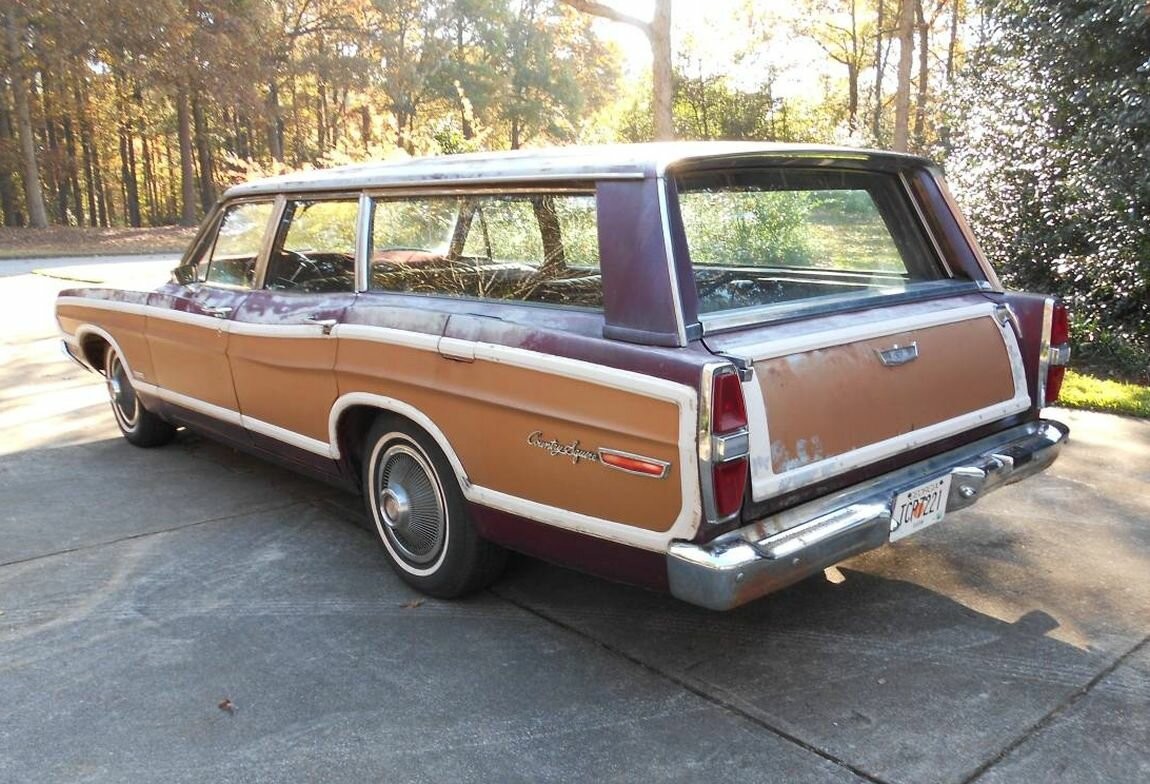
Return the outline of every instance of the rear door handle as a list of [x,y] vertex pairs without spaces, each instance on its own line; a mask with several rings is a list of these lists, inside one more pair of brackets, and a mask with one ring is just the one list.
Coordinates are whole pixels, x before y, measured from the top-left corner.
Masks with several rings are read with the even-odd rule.
[[204,313],[213,317],[224,319],[228,318],[235,308],[226,306],[211,307],[213,306],[204,306],[202,309]]

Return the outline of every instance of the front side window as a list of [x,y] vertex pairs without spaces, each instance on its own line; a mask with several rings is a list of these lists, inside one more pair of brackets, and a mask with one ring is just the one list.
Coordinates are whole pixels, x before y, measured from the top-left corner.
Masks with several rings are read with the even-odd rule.
[[270,289],[322,293],[351,292],[355,290],[355,241],[358,206],[358,199],[333,199],[329,200],[294,200],[287,203],[278,234],[269,259],[265,286]]
[[690,173],[676,178],[680,211],[696,284],[701,314],[814,300],[851,298],[898,292],[947,277],[903,194],[897,178],[884,173],[847,171],[796,171],[777,169]]
[[205,282],[242,287],[250,287],[254,284],[256,263],[272,211],[272,202],[245,202],[228,207],[221,220],[204,277]]
[[383,197],[375,200],[372,226],[371,287],[376,290],[445,296],[524,301],[593,308],[602,308],[595,197],[592,193],[544,192],[449,196]]

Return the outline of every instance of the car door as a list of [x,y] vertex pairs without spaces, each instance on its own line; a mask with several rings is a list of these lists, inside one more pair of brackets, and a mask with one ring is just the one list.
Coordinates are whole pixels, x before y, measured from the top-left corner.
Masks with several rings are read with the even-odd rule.
[[337,340],[332,330],[355,299],[359,198],[349,196],[287,199],[271,247],[261,288],[251,293],[235,311],[228,347],[228,357],[240,410],[254,444],[275,449],[277,441],[323,456],[328,456],[328,417],[338,395],[335,373]]
[[251,292],[274,212],[274,201],[267,199],[234,203],[222,211],[213,234],[188,266],[193,269],[194,279],[187,283],[170,283],[150,295],[146,331],[156,385],[167,402],[204,414],[212,420],[239,425],[239,407],[227,358],[230,329],[233,317]]

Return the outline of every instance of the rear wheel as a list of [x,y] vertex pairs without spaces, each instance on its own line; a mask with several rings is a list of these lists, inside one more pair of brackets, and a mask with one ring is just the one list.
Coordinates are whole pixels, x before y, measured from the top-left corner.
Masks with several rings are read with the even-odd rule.
[[441,598],[455,598],[485,587],[497,578],[506,561],[506,550],[479,537],[471,521],[454,471],[444,454],[429,436],[405,420],[386,416],[377,420],[366,442],[363,466],[363,484],[368,513],[395,572],[411,586],[427,594]]
[[104,373],[111,406],[117,423],[123,435],[128,442],[140,447],[156,447],[169,443],[175,436],[177,430],[174,426],[147,410],[139,399],[131,382],[127,368],[114,348],[108,347],[105,353]]

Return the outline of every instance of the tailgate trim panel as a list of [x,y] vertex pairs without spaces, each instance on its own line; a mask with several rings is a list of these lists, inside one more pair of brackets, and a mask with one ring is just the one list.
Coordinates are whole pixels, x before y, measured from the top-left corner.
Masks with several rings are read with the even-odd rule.
[[840,328],[742,347],[730,346],[726,350],[757,361],[847,344],[856,343],[938,326],[983,318],[991,320],[999,331],[1011,370],[1014,394],[1008,399],[904,433],[776,473],[772,451],[772,442],[764,393],[758,378],[743,383],[750,432],[751,494],[753,500],[759,502],[973,429],[1029,409],[1032,403],[1025,377],[1025,367],[1013,329],[994,318],[995,306],[990,302],[932,312],[865,325]]

